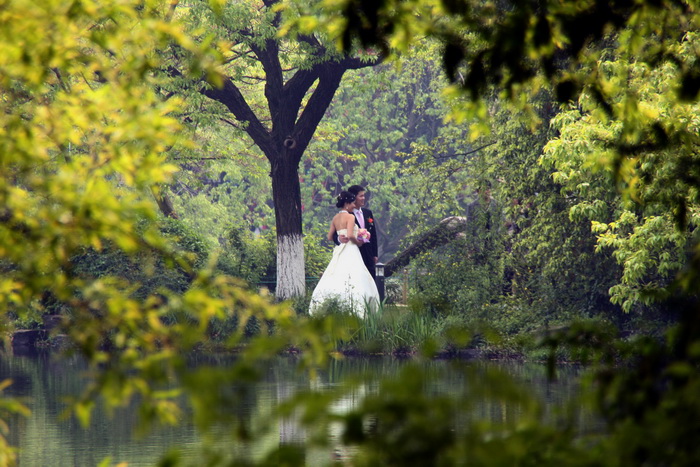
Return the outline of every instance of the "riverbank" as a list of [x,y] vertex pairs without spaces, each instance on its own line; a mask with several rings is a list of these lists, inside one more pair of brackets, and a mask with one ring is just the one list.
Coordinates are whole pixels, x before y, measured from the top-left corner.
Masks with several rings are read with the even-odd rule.
[[[417,321],[399,324],[393,321],[379,323],[365,320],[358,324],[355,319],[355,331],[349,340],[335,342],[335,352],[347,358],[390,357],[399,359],[426,358],[441,360],[471,360],[555,361],[561,363],[578,363],[587,359],[575,350],[575,346],[585,346],[587,341],[594,341],[605,335],[607,339],[620,339],[620,335],[604,323],[586,322],[541,329],[511,336],[500,336],[492,330],[486,331],[482,329],[469,330],[461,329],[462,337],[454,340],[454,329],[444,330],[441,334],[426,331],[432,327]],[[9,342],[13,353],[17,355],[29,354],[44,350],[62,351],[71,345],[69,337],[60,333],[61,315],[47,315],[35,329],[17,329],[4,339],[5,344]],[[220,334],[195,346],[194,353],[238,354],[246,344],[233,348],[223,340]],[[302,348],[290,346],[279,353],[292,356],[302,354]],[[251,338],[260,330],[256,329],[250,334]],[[624,340],[634,336],[625,335]]]

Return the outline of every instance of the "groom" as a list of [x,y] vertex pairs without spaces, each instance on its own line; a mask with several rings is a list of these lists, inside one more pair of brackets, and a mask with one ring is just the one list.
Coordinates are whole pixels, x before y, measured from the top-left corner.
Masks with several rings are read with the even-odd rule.
[[378,247],[375,220],[372,211],[364,207],[366,200],[366,192],[365,188],[359,185],[353,185],[346,190],[356,196],[355,200],[356,208],[354,212],[355,216],[355,222],[359,227],[367,230],[370,234],[370,238],[369,242],[362,245],[359,249],[364,263],[373,278],[375,278],[375,266],[378,260]]

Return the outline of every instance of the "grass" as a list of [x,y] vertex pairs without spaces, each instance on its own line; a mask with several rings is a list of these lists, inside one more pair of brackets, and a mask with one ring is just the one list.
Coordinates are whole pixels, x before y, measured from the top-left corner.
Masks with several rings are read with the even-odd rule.
[[361,321],[360,326],[341,350],[373,354],[384,354],[388,353],[399,354],[415,353],[427,340],[434,338],[435,319],[424,313],[417,312],[405,306],[387,305],[383,303],[377,312],[368,311],[364,320]]

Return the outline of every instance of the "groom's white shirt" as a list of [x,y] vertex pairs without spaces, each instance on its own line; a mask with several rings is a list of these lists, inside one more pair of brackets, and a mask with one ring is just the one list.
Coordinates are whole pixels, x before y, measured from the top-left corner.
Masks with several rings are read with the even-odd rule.
[[365,223],[362,211],[361,209],[354,209],[354,212],[355,216],[358,220],[359,226],[364,229],[365,227]]

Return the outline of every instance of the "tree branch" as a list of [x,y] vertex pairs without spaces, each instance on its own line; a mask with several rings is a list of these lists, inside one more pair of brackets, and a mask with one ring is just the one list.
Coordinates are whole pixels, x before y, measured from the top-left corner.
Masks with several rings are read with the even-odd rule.
[[248,104],[237,86],[232,82],[230,78],[225,78],[224,85],[220,88],[209,88],[202,91],[204,95],[223,104],[231,111],[238,121],[246,123],[245,130],[266,155],[273,154],[274,152],[269,132],[262,124]]
[[433,156],[433,159],[438,160],[449,159],[454,157],[463,156],[468,156],[473,154],[481,150],[494,144],[496,144],[496,142],[491,142],[473,150],[463,153],[457,153],[449,155],[443,156]]
[[279,60],[279,48],[277,42],[273,39],[267,39],[263,48],[251,43],[251,48],[262,65],[265,75],[265,96],[267,100],[270,113],[273,117],[280,112],[280,106],[283,105],[281,98],[283,87],[283,76],[281,64]]
[[409,264],[412,259],[423,252],[430,250],[454,240],[459,234],[465,230],[467,219],[464,217],[453,216],[444,219],[401,252],[385,264],[385,277],[390,277],[393,273]]
[[322,73],[319,74],[319,82],[299,118],[294,126],[293,137],[296,141],[299,152],[299,159],[308,145],[317,127],[324,115],[331,102],[343,76],[345,69],[331,62],[327,62]]

